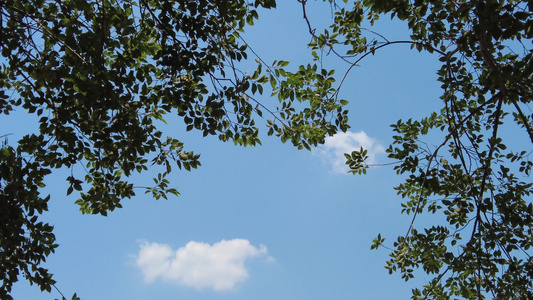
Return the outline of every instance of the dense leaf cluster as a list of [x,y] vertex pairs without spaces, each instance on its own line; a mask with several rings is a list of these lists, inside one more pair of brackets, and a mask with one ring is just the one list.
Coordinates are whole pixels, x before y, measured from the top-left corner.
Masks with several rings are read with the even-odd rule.
[[[69,185],[67,193],[79,192],[77,203],[83,213],[103,214],[121,207],[121,200],[135,195],[136,186],[128,179],[132,174],[146,171],[150,165],[161,165],[164,171],[154,178],[155,186],[143,189],[157,198],[178,193],[165,178],[174,165],[189,170],[200,165],[199,155],[185,149],[183,144],[175,137],[165,137],[157,127],[169,116],[183,120],[186,130],[195,130],[246,146],[260,143],[256,119],[268,113],[269,134],[275,134],[301,148],[309,148],[340,129],[346,130],[346,113],[339,102],[331,100],[333,73],[319,70],[314,65],[292,73],[283,69],[287,62],[276,62],[271,66],[259,60],[255,72],[248,74],[239,69],[240,62],[247,60],[250,53],[248,45],[240,38],[245,27],[253,24],[258,15],[256,8],[275,8],[274,0],[171,0],[163,1],[141,0],[67,0],[61,1],[39,0],[7,0],[0,2],[0,113],[7,115],[14,110],[25,110],[33,116],[40,130],[26,134],[15,146],[4,142],[0,150],[0,274],[1,283],[0,298],[6,299],[20,274],[49,292],[54,282],[49,272],[40,266],[47,256],[57,247],[51,225],[38,222],[39,214],[46,210],[50,197],[40,195],[44,177],[55,169],[81,165],[85,172],[73,172],[67,179]],[[279,95],[279,106],[258,100],[269,82],[274,95]],[[301,102],[296,110],[291,103],[295,101]]]

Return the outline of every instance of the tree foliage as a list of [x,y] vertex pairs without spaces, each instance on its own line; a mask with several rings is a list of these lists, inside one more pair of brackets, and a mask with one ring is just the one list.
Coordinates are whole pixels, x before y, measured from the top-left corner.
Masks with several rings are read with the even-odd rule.
[[[324,53],[336,56],[349,64],[348,73],[370,55],[380,56],[380,49],[398,44],[410,45],[414,50],[434,53],[442,63],[437,75],[442,87],[442,109],[420,120],[400,120],[393,124],[394,141],[388,150],[389,157],[398,161],[395,171],[406,179],[395,189],[404,200],[403,212],[413,217],[407,232],[396,239],[386,268],[409,280],[421,270],[434,278],[426,285],[413,290],[413,299],[529,299],[533,298],[533,207],[529,177],[533,164],[530,160],[533,127],[530,103],[533,92],[533,2],[504,0],[445,1],[401,0],[326,1],[334,8],[334,24],[318,33],[306,13],[307,0],[298,0],[313,40],[309,45],[315,62],[292,71],[284,60],[267,64],[258,57],[255,71],[247,74],[239,69],[240,63],[255,58],[240,34],[259,17],[257,8],[275,8],[274,0],[187,0],[149,1],[108,0],[90,1],[7,0],[0,3],[0,44],[2,55],[0,78],[0,111],[4,114],[23,109],[33,115],[40,130],[26,134],[15,146],[4,142],[0,150],[0,273],[2,277],[1,298],[7,298],[21,271],[28,281],[49,292],[55,281],[41,263],[57,246],[51,225],[39,222],[39,215],[46,210],[50,196],[40,195],[47,175],[57,169],[82,165],[86,174],[71,173],[67,193],[79,192],[77,203],[83,213],[104,214],[121,206],[121,200],[135,195],[136,187],[129,179],[134,173],[146,172],[150,165],[161,166],[164,171],[154,177],[155,186],[143,188],[157,199],[177,192],[165,177],[174,165],[189,170],[200,165],[199,155],[187,150],[177,137],[164,137],[157,124],[172,116],[182,119],[187,130],[196,130],[245,147],[260,143],[257,121],[265,115],[267,132],[304,149],[323,142],[325,136],[348,128],[344,100],[337,99],[346,76],[335,86],[334,72],[322,69]],[[408,40],[391,40],[368,29],[383,17],[401,20],[411,33]],[[366,173],[365,149],[346,155],[352,173]],[[278,102],[259,100],[266,88]],[[379,234],[371,248],[383,247],[385,241]],[[432,216],[420,222],[424,214]]]
[[[253,61],[253,53],[240,35],[258,16],[257,8],[275,8],[274,0],[169,0],[163,1],[133,0],[7,0],[0,3],[0,112],[6,116],[15,110],[24,110],[33,116],[38,128],[37,132],[29,132],[14,145],[4,142],[0,150],[0,298],[9,299],[13,283],[22,275],[32,284],[36,284],[43,290],[50,291],[54,283],[50,272],[41,265],[57,246],[51,225],[41,222],[38,217],[47,209],[50,196],[41,194],[46,176],[57,169],[72,169],[76,165],[82,166],[84,172],[70,172],[67,194],[79,193],[78,205],[83,213],[104,215],[121,206],[121,200],[133,197],[137,189],[129,176],[147,171],[150,165],[161,166],[164,171],[154,177],[155,186],[142,188],[157,199],[178,193],[165,178],[175,164],[180,168],[190,170],[200,165],[199,154],[187,150],[177,137],[165,137],[156,126],[170,117],[182,119],[186,130],[194,130],[245,146],[260,144],[257,120],[265,117],[269,135],[276,135],[300,148],[308,148],[321,142],[339,129],[346,130],[346,114],[339,101],[332,100],[333,84],[332,72],[310,65],[291,72],[284,70],[288,62],[279,61],[269,64],[257,59],[255,72],[245,73],[238,68],[243,61]],[[259,101],[266,84],[279,101]],[[291,104],[299,101],[298,110]]]
[[[405,280],[412,279],[419,269],[433,277],[426,285],[413,290],[413,299],[533,299],[533,202],[531,196],[533,185],[530,180],[533,127],[530,104],[533,99],[533,1],[476,0],[470,1],[398,0],[328,1],[335,9],[334,23],[322,33],[317,33],[305,13],[307,0],[300,0],[313,40],[312,51],[334,53],[353,67],[369,55],[379,56],[380,49],[397,44],[409,44],[411,48],[437,55],[442,65],[437,72],[442,89],[442,109],[420,120],[400,120],[393,125],[394,141],[387,150],[389,157],[399,162],[395,169],[406,181],[395,188],[404,201],[402,212],[412,216],[412,222],[406,233],[396,239],[386,267],[391,273],[399,272]],[[402,21],[410,31],[410,39],[392,41],[370,29],[384,17]],[[363,149],[346,156],[353,173],[364,173],[367,167],[364,162],[366,154]],[[380,235],[374,240],[373,249],[383,246],[384,240]],[[422,213],[433,215],[421,222]]]

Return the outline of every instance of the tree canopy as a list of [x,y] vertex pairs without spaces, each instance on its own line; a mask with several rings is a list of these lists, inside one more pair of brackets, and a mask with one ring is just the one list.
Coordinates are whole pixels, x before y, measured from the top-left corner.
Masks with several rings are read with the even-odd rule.
[[[283,142],[290,141],[299,148],[308,148],[322,142],[326,136],[347,128],[345,113],[338,101],[328,101],[333,90],[331,73],[316,72],[316,66],[305,67],[294,73],[284,72],[285,78],[278,77],[280,68],[288,63],[281,61],[268,65],[258,59],[255,72],[247,73],[239,69],[239,62],[253,59],[253,53],[239,35],[258,18],[257,8],[275,8],[275,2],[271,0],[246,1],[210,0],[141,1],[119,0],[25,1],[9,0],[0,2],[0,47],[2,56],[0,78],[0,111],[6,115],[21,109],[35,116],[39,132],[29,132],[14,145],[4,142],[0,150],[0,274],[2,280],[0,298],[9,299],[13,283],[19,280],[20,275],[43,290],[50,291],[54,284],[51,273],[41,265],[57,246],[52,226],[39,220],[39,216],[47,209],[50,196],[40,194],[46,176],[55,170],[81,165],[86,173],[73,172],[67,179],[69,186],[66,194],[79,193],[78,205],[83,213],[104,215],[121,206],[121,200],[133,197],[139,188],[128,179],[134,174],[148,171],[150,165],[160,166],[165,170],[155,176],[155,186],[140,188],[158,199],[177,192],[165,177],[175,166],[189,170],[200,165],[199,155],[186,149],[178,137],[164,137],[156,125],[169,117],[182,119],[188,130],[194,130],[245,146],[260,144],[258,119],[264,118],[269,135],[278,135]],[[263,92],[265,83],[271,88],[280,101],[263,103],[255,98]],[[302,102],[298,110],[291,105],[293,101]]]
[[[420,120],[400,120],[393,124],[394,142],[387,150],[389,157],[397,161],[396,172],[407,179],[395,189],[404,200],[402,212],[413,216],[406,233],[389,246],[379,234],[371,248],[387,247],[393,251],[385,267],[391,272],[400,272],[405,280],[412,279],[419,269],[434,277],[424,286],[413,290],[413,299],[454,299],[458,297],[469,299],[533,299],[533,259],[531,249],[533,245],[533,203],[531,196],[533,184],[529,178],[533,164],[530,160],[533,129],[530,103],[533,95],[533,1],[427,1],[421,0],[345,1],[341,3],[329,1],[336,9],[333,25],[319,34],[306,16],[314,40],[310,45],[314,51],[332,52],[350,64],[350,69],[369,55],[379,56],[382,48],[398,44],[408,44],[414,49],[435,54],[442,64],[437,73],[442,89],[442,109]],[[410,40],[388,40],[385,33],[373,32],[370,28],[384,17],[402,21],[410,31]],[[367,152],[361,150],[346,155],[352,173],[365,173],[368,166],[364,161]],[[518,137],[524,142],[509,144],[509,139]],[[435,215],[417,223],[423,213]],[[301,0],[304,16],[307,0]]]
[[[27,280],[49,291],[54,283],[50,273],[40,265],[57,246],[51,225],[39,222],[39,214],[46,210],[50,197],[39,194],[46,176],[56,169],[84,165],[85,176],[70,175],[68,193],[79,192],[77,203],[83,213],[104,214],[122,206],[120,200],[134,196],[137,188],[129,179],[132,174],[149,171],[149,165],[160,165],[164,170],[154,178],[156,186],[141,188],[156,198],[178,193],[165,178],[175,164],[187,170],[199,166],[199,155],[186,149],[178,137],[163,137],[156,123],[177,115],[191,129],[248,147],[260,143],[258,119],[266,118],[267,132],[306,150],[323,142],[325,137],[347,129],[346,101],[339,98],[346,76],[336,83],[333,71],[323,69],[325,55],[335,56],[348,64],[348,73],[372,54],[379,58],[381,49],[399,44],[438,56],[442,67],[436,71],[442,88],[441,109],[420,120],[391,120],[395,139],[386,152],[396,164],[394,169],[406,180],[395,188],[404,201],[403,212],[412,216],[412,221],[391,246],[379,234],[371,247],[391,249],[386,268],[408,280],[423,271],[433,278],[424,286],[413,290],[413,299],[533,299],[533,210],[530,155],[533,133],[530,103],[533,92],[533,1],[523,1],[325,0],[333,9],[333,23],[329,28],[317,29],[306,12],[307,0],[298,0],[312,39],[309,47],[315,61],[289,72],[287,61],[263,62],[240,36],[246,27],[254,24],[262,8],[275,8],[275,0],[237,1],[215,0],[143,1],[110,0],[90,1],[8,1],[0,3],[1,45],[0,110],[5,114],[21,108],[36,116],[40,131],[27,134],[15,145],[4,143],[0,151],[0,269],[3,279],[0,297],[7,298],[21,271]],[[408,40],[389,40],[386,34],[371,30],[382,18],[393,18],[403,22],[411,34]],[[352,173],[366,173],[365,149],[345,155]],[[249,74],[239,70],[239,62],[257,60],[255,71]],[[277,103],[257,99],[267,87]],[[509,143],[509,131],[523,139],[524,143]],[[432,216],[418,222],[424,213]]]

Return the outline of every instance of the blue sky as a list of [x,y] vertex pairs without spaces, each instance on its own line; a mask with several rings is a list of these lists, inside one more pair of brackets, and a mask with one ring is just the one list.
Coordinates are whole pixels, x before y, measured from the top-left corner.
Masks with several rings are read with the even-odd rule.
[[[201,154],[201,168],[190,172],[176,170],[169,179],[181,193],[180,197],[157,201],[142,193],[130,200],[123,200],[123,208],[110,213],[108,217],[81,215],[71,196],[65,196],[67,171],[55,173],[48,178],[46,192],[51,194],[50,211],[42,218],[54,225],[59,247],[46,264],[58,282],[57,286],[68,298],[75,292],[84,299],[407,299],[412,288],[430,279],[423,276],[405,283],[398,274],[389,275],[384,267],[388,254],[387,250],[370,251],[371,242],[380,232],[390,244],[399,235],[406,234],[411,218],[400,214],[400,200],[392,188],[402,181],[389,166],[371,168],[366,176],[350,176],[341,162],[342,154],[365,145],[376,164],[390,163],[383,151],[392,141],[391,124],[402,118],[420,118],[439,108],[440,85],[435,81],[439,57],[416,52],[404,44],[386,48],[366,59],[350,73],[341,91],[341,97],[350,101],[350,131],[328,139],[325,145],[311,151],[301,151],[272,137],[263,137],[263,146],[243,148],[221,142],[215,137],[203,138],[200,132],[186,132],[180,120],[169,119],[163,131],[183,141],[186,147]],[[260,11],[260,19],[244,38],[265,61],[288,60],[294,66],[311,61],[311,56],[306,46],[310,38],[298,1],[279,1],[277,10]],[[33,129],[30,121],[22,112],[0,119],[0,128],[10,128],[10,141]],[[59,292],[41,293],[38,288],[22,281],[14,286],[14,299],[60,299]],[[329,6],[319,1],[308,1],[308,11],[315,27],[332,22]],[[391,39],[405,37],[404,24],[388,22],[386,17],[375,30]],[[326,68],[337,68],[337,75],[341,76],[348,66],[328,57]],[[148,174],[136,180],[150,184],[151,178]],[[260,101],[277,101],[263,96]]]

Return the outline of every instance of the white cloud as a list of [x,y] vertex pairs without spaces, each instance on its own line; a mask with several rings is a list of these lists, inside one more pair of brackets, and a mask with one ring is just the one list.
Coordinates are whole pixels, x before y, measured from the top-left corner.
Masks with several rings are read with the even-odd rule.
[[139,253],[136,259],[136,264],[143,273],[145,282],[149,283],[159,279],[198,289],[210,288],[216,291],[231,290],[235,285],[248,279],[248,272],[244,265],[245,261],[252,258],[265,257],[270,261],[274,260],[268,254],[267,246],[261,245],[257,248],[251,245],[247,239],[234,239],[232,240],[223,240],[212,245],[205,243],[192,241],[175,251],[165,244],[142,242]]
[[361,147],[368,151],[368,158],[367,163],[371,164],[375,162],[377,154],[383,153],[385,152],[385,148],[370,137],[363,131],[357,132],[341,132],[329,137],[326,137],[324,145],[317,150],[318,154],[324,158],[327,162],[332,164],[333,171],[337,173],[345,173],[350,169],[346,165],[346,159],[343,153],[350,153],[355,150],[359,150]]

